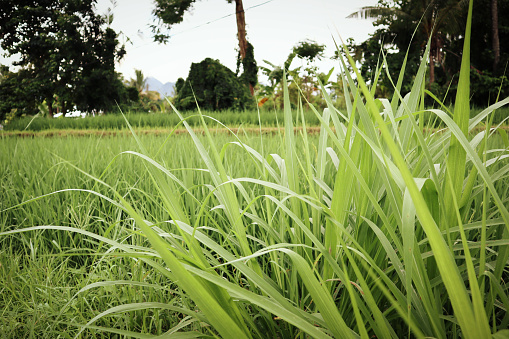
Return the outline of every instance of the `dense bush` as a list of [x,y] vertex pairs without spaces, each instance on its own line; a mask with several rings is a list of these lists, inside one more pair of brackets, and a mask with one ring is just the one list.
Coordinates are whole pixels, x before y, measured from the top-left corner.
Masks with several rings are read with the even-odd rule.
[[231,109],[236,110],[244,110],[254,107],[254,101],[249,92],[249,90],[233,72],[216,60],[206,58],[201,62],[192,64],[188,77],[183,84],[181,80],[178,81],[176,103],[176,107],[180,110],[192,110],[196,109],[196,100],[201,109],[214,111]]

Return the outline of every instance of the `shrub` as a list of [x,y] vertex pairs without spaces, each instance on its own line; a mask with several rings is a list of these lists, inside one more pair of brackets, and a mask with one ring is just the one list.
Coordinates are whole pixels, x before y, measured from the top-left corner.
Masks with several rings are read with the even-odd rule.
[[196,110],[196,101],[201,109],[214,111],[230,109],[237,110],[244,110],[250,108],[254,108],[254,101],[249,92],[249,90],[231,70],[224,66],[217,60],[207,58],[199,63],[192,63],[188,77],[183,85],[179,79],[177,87],[177,95],[175,105],[179,110]]

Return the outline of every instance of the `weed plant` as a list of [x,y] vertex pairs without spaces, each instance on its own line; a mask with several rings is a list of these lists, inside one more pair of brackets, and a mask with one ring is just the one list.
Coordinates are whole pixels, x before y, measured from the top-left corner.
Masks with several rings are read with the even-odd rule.
[[[495,111],[509,102],[507,97],[469,120],[469,47],[472,6],[471,2],[458,90],[453,113],[443,109],[424,110],[424,85],[429,46],[425,51],[412,91],[403,97],[399,92],[401,81],[395,80],[396,95],[390,99],[374,98],[375,89],[366,87],[353,60],[346,56],[359,81],[344,73],[345,98],[353,97],[344,113],[335,109],[323,89],[329,108],[316,114],[322,131],[314,143],[304,129],[295,136],[293,125],[307,125],[301,105],[293,111],[285,91],[284,134],[274,137],[279,142],[274,152],[261,134],[259,143],[240,139],[220,145],[204,116],[199,117],[205,136],[198,137],[186,120],[183,124],[200,160],[191,160],[189,147],[171,150],[181,156],[182,161],[173,161],[174,157],[164,157],[133,132],[138,151],[121,152],[101,174],[88,173],[71,163],[67,163],[84,185],[30,201],[22,193],[3,210],[2,243],[22,242],[13,258],[51,266],[56,258],[71,266],[65,255],[77,250],[85,262],[74,263],[79,278],[65,281],[66,287],[75,282],[81,289],[76,293],[61,293],[66,303],[58,316],[48,317],[45,311],[58,287],[43,282],[43,277],[61,272],[55,269],[27,279],[32,299],[15,306],[4,296],[10,329],[25,319],[18,313],[36,317],[25,330],[30,334],[45,319],[47,334],[65,330],[75,336],[117,335],[144,338],[160,334],[181,338],[208,337],[239,338],[429,338],[483,338],[508,336],[509,302],[506,283],[509,252],[508,135],[492,124]],[[83,222],[83,227],[33,224],[19,227],[10,219],[15,210],[28,210],[16,217],[21,221],[31,207],[59,196],[80,196],[70,207],[108,206],[105,213],[95,211],[92,218],[104,226],[98,230],[89,230],[90,222]],[[128,156],[130,163],[125,170],[143,173],[135,183],[115,171],[115,163]],[[441,133],[429,133],[423,112],[431,112],[448,127]],[[50,236],[71,238],[62,254],[50,252],[51,245],[58,248],[60,239],[45,241]],[[1,246],[10,250],[2,264],[16,272],[9,260],[13,247]],[[176,140],[171,134],[164,147]],[[36,246],[47,248],[38,256]],[[340,65],[346,70],[346,59]]]

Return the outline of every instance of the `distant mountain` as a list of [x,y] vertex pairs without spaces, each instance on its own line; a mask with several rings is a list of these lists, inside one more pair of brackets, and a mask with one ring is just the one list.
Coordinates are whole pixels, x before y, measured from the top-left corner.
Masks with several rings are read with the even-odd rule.
[[160,81],[158,79],[151,77],[146,78],[146,83],[148,86],[149,91],[156,91],[160,93],[162,99],[166,96],[173,96],[174,94],[174,89],[175,83],[169,82],[168,82],[164,84]]

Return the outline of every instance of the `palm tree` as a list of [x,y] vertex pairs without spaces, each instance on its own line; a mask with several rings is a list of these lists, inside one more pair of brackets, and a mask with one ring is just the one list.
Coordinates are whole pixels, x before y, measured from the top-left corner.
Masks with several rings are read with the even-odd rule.
[[131,86],[136,88],[140,94],[144,91],[146,86],[147,86],[147,80],[144,76],[142,70],[135,69],[135,78],[130,80],[129,83]]
[[391,32],[391,25],[404,21],[412,23],[414,26],[419,24],[420,31],[426,39],[421,45],[425,45],[427,40],[431,42],[431,49],[429,57],[430,69],[430,83],[435,82],[435,66],[437,63],[443,66],[444,44],[450,35],[454,35],[461,32],[461,24],[460,20],[463,6],[469,2],[465,0],[409,0],[395,6],[390,6],[386,1],[376,6],[370,6],[361,8],[360,10],[349,15],[347,18],[379,19],[374,25],[388,25],[387,31]]

